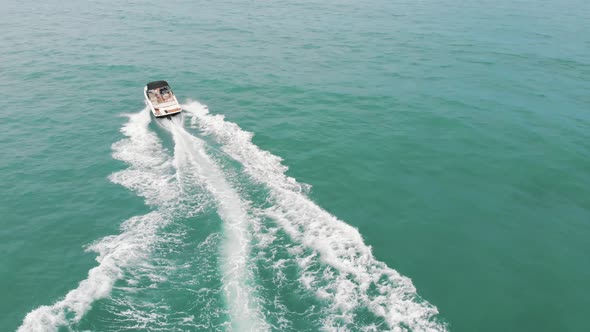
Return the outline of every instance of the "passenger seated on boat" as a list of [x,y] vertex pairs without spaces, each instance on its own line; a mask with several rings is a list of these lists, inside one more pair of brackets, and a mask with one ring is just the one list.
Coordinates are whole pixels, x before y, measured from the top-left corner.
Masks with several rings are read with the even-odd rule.
[[159,103],[163,102],[163,99],[160,93],[160,89],[159,88],[155,88],[157,89],[152,90],[154,95],[155,95],[157,103]]
[[162,87],[160,91],[162,98],[163,101],[168,101],[170,99],[171,95],[170,90],[166,87],[163,88]]
[[157,103],[158,98],[157,97],[156,93],[155,93],[152,91],[151,90],[148,94],[149,98],[152,103]]

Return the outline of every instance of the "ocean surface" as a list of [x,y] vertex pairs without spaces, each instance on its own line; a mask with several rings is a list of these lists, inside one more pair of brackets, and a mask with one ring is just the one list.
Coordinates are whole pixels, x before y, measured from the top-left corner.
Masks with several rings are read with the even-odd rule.
[[[515,331],[587,331],[590,306],[590,2],[579,0],[354,1],[344,0],[206,1],[22,1],[1,1],[0,44],[0,331]],[[173,120],[154,120],[144,105],[143,88],[148,81],[168,79],[185,111]]]

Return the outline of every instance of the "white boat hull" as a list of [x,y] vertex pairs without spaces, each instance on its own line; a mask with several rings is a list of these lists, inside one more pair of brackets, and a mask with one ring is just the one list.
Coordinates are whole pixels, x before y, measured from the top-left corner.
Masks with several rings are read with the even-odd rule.
[[144,86],[144,95],[147,106],[149,107],[154,117],[159,118],[172,116],[181,113],[182,110],[175,96],[170,89],[167,94],[163,96],[159,94],[159,90],[154,93],[154,90],[148,90],[148,86]]

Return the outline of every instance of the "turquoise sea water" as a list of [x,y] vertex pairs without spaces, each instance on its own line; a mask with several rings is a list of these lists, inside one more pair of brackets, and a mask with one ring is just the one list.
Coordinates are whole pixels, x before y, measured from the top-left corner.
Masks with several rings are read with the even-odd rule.
[[[590,96],[590,6],[587,1],[450,1],[163,1],[94,1],[3,2],[0,24],[0,88],[3,103],[0,119],[0,331],[229,331],[587,331],[590,287]],[[167,79],[187,112],[173,121],[154,121],[144,107],[142,90],[146,81]]]

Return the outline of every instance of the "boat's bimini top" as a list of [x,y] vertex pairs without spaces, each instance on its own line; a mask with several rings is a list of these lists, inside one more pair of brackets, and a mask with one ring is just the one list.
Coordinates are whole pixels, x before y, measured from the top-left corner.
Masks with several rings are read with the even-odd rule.
[[149,83],[147,83],[147,90],[153,90],[157,88],[165,87],[169,87],[169,85],[166,81],[162,80],[158,81],[154,81]]

